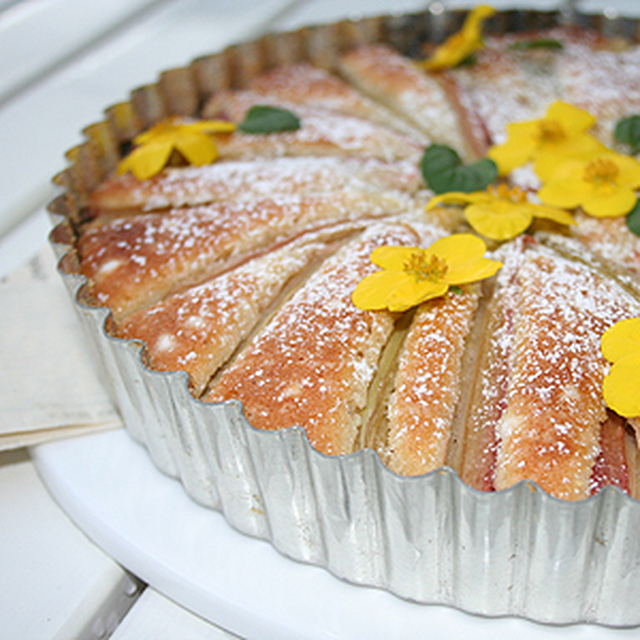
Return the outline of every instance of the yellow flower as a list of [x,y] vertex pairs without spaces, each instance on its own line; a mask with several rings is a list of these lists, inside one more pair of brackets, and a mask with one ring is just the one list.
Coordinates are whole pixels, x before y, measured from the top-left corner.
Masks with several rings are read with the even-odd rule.
[[452,35],[440,46],[436,50],[431,58],[420,63],[425,70],[439,70],[457,66],[475,52],[482,48],[484,44],[482,37],[482,22],[496,12],[494,8],[484,5],[479,5],[468,14],[461,31]]
[[505,175],[530,161],[534,161],[537,173],[540,163],[547,167],[553,167],[567,157],[587,157],[604,151],[606,147],[586,133],[595,123],[596,119],[586,111],[557,100],[548,109],[545,116],[541,119],[509,124],[507,128],[507,142],[490,148],[487,155],[498,165],[500,175]]
[[619,322],[604,333],[601,342],[602,355],[613,364],[609,373],[605,378],[603,384],[603,393],[605,401],[610,408],[621,416],[632,418],[640,416],[640,318],[634,318]]
[[198,166],[211,163],[217,158],[217,147],[210,133],[228,133],[236,130],[236,125],[230,122],[210,120],[205,121],[189,122],[179,118],[170,118],[159,123],[147,131],[137,136],[132,142],[137,146],[118,166],[118,173],[122,174],[129,170],[140,180],[148,179],[160,172],[167,164],[174,151],[179,152],[187,162]]
[[495,187],[491,186],[487,191],[469,193],[457,192],[451,192],[434,197],[427,206],[427,210],[432,209],[442,203],[467,205],[465,209],[465,216],[472,228],[482,236],[495,240],[502,241],[510,239],[524,232],[531,224],[535,218],[549,219],[558,223],[568,225],[576,224],[570,214],[560,209],[535,204],[528,201],[526,193],[517,187],[510,188],[505,185],[499,185]]
[[425,301],[445,295],[450,287],[474,282],[494,275],[503,264],[499,262],[483,258],[487,246],[481,239],[470,234],[457,234],[440,239],[427,249],[399,246],[382,246],[372,252],[371,261],[382,269],[364,278],[358,285],[352,295],[353,304],[364,310],[377,310],[404,311]]
[[587,214],[598,217],[615,217],[625,215],[633,209],[637,200],[635,189],[640,187],[640,162],[630,157],[608,152],[586,160],[572,159],[558,166],[553,176],[538,192],[539,197],[545,204],[570,209],[581,206]]

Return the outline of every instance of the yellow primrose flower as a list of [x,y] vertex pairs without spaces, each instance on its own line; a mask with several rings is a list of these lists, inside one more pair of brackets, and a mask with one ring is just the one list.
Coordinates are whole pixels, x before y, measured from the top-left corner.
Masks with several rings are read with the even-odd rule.
[[217,157],[217,147],[210,133],[231,133],[237,128],[233,122],[210,120],[190,122],[180,118],[171,118],[161,122],[134,138],[133,143],[138,146],[118,165],[118,173],[122,174],[129,170],[141,181],[157,174],[167,165],[173,151],[177,151],[191,164],[199,166],[213,162]]
[[425,70],[440,70],[457,66],[475,52],[482,48],[484,44],[482,37],[482,21],[496,13],[495,9],[486,5],[479,5],[468,14],[461,30],[448,38],[442,45],[437,48],[431,58],[420,63]]
[[434,197],[427,206],[428,211],[442,203],[467,205],[464,212],[468,222],[474,230],[484,237],[499,241],[508,240],[524,232],[532,223],[535,218],[549,219],[558,223],[568,225],[576,224],[571,215],[561,209],[535,204],[528,201],[526,192],[516,187],[510,188],[504,184],[496,187],[491,186],[485,191],[468,193],[458,192],[451,192]]
[[609,373],[605,378],[603,384],[603,395],[608,406],[621,416],[632,418],[640,416],[640,318],[634,318],[618,322],[605,332],[601,341],[601,348],[603,356],[613,364]]
[[548,168],[555,166],[566,157],[588,157],[604,151],[606,147],[586,133],[595,123],[596,119],[588,112],[561,101],[555,101],[548,109],[543,119],[512,123],[507,126],[507,142],[490,148],[487,155],[497,164],[500,175],[505,175],[532,160],[537,173],[540,164]]
[[598,217],[615,217],[625,215],[633,209],[637,200],[635,189],[640,188],[640,162],[631,157],[616,154],[609,152],[584,160],[575,159],[569,160],[558,166],[553,176],[538,192],[539,199],[549,205],[570,209],[581,206],[587,214]]
[[479,238],[470,234],[458,234],[439,239],[427,249],[399,246],[382,246],[372,252],[371,261],[382,269],[364,278],[352,293],[352,302],[359,308],[365,310],[377,310],[404,311],[425,301],[442,296],[448,291],[449,287],[473,282],[493,276],[503,264],[484,258],[487,245]]

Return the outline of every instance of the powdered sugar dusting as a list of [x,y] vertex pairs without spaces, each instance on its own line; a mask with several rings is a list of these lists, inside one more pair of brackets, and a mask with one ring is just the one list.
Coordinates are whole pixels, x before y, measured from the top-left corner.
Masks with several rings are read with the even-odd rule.
[[464,344],[478,300],[477,293],[452,294],[423,304],[416,313],[401,355],[394,393],[389,404],[388,466],[393,470],[404,475],[416,475],[434,470],[444,464],[451,431],[451,422],[460,394],[460,371]]
[[532,479],[556,496],[568,499],[579,499],[587,496],[593,465],[599,450],[599,431],[606,414],[601,388],[606,366],[599,349],[601,334],[617,321],[639,314],[640,306],[610,282],[585,268],[558,258],[529,253],[518,276],[519,289],[506,409],[499,426],[500,442],[496,488],[504,488],[524,478]]
[[577,225],[571,230],[573,236],[577,238],[592,251],[609,263],[623,268],[640,277],[640,238],[628,229],[625,217],[598,219],[584,214],[576,216]]
[[513,38],[503,37],[487,39],[487,47],[479,53],[477,63],[469,67],[460,67],[449,72],[455,79],[471,108],[482,121],[491,144],[502,144],[506,139],[506,130],[509,123],[529,120],[542,117],[547,107],[555,100],[559,98],[559,91],[552,72],[553,59],[546,58],[536,64],[536,53],[519,56],[507,49]]
[[144,340],[153,366],[162,370],[184,370],[188,372],[195,392],[199,393],[216,370],[226,361],[242,339],[246,337],[287,281],[302,270],[311,258],[324,247],[316,242],[301,246],[288,246],[251,261],[211,281],[180,294],[170,297],[148,309],[130,316],[119,328],[119,336]]
[[348,190],[367,191],[395,190],[412,192],[420,188],[422,181],[418,167],[413,162],[400,162],[388,163],[373,159],[330,157],[300,157],[220,162],[204,166],[167,169],[154,178],[140,182],[129,174],[111,179],[92,194],[92,206],[98,209],[121,209],[140,207],[147,211],[172,207],[192,206],[213,202],[262,198],[278,194],[301,194],[334,193]]
[[381,226],[370,229],[364,238],[351,243],[324,265],[278,314],[223,376],[206,399],[212,401],[233,397],[243,401],[247,415],[255,427],[271,429],[299,425],[304,426],[313,446],[319,450],[331,454],[348,453],[353,446],[360,421],[359,413],[364,407],[368,386],[374,374],[379,354],[393,326],[391,314],[384,312],[363,312],[351,304],[351,293],[360,279],[373,270],[369,256],[374,247],[383,244],[409,244],[417,239],[406,227]]
[[380,105],[361,94],[336,76],[322,69],[316,68],[309,64],[296,64],[277,68],[253,79],[248,86],[250,90],[261,94],[267,101],[274,98],[289,101],[296,104],[319,106],[333,111],[365,118],[403,132],[407,133],[422,144],[427,142],[423,134],[409,127],[404,121],[400,120]]
[[566,101],[588,111],[599,119],[594,133],[606,144],[613,144],[612,134],[617,119],[640,112],[640,48],[636,46],[617,49],[605,45],[595,33],[579,37],[565,37],[563,41],[565,45],[563,55],[558,58],[557,69],[558,78]]
[[455,113],[449,106],[444,92],[437,79],[415,68],[411,61],[384,45],[372,45],[359,48],[347,54],[342,61],[342,68],[345,74],[377,99],[403,115],[428,135],[431,141],[449,144],[463,153],[466,146],[459,129]]
[[310,196],[284,195],[268,199],[216,204],[194,208],[173,210],[166,214],[151,213],[114,221],[84,234],[79,243],[84,273],[92,279],[98,301],[109,305],[121,316],[159,300],[176,287],[212,275],[231,259],[318,225],[387,215],[404,211],[411,204],[403,195],[347,192],[330,196]]
[[[423,146],[410,137],[380,123],[343,113],[338,113],[321,107],[290,103],[285,100],[273,100],[271,104],[295,113],[300,120],[300,129],[257,136],[239,133],[220,139],[219,147],[222,157],[235,158],[262,156],[309,155],[347,155],[377,158],[386,161],[410,159],[417,163]],[[236,122],[241,122],[250,108],[258,104],[264,104],[265,99],[263,95],[249,91],[229,92],[219,100],[219,107],[225,116]]]

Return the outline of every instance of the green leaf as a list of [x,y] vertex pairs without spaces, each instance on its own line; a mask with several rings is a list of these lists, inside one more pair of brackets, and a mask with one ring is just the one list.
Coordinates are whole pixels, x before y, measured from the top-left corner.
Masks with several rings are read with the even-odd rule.
[[525,41],[521,41],[509,45],[508,49],[513,50],[526,50],[539,49],[560,50],[564,50],[564,46],[559,40],[544,38]]
[[631,154],[637,154],[640,150],[640,115],[635,114],[625,118],[620,119],[617,123],[614,130],[614,137],[619,142],[628,145],[631,149]]
[[626,217],[627,225],[631,232],[640,237],[640,200],[637,200],[636,204],[634,208]]
[[476,64],[478,60],[478,57],[476,53],[472,53],[461,61],[462,62],[458,63],[457,67],[468,67],[472,66]]
[[300,119],[293,113],[287,110],[267,105],[255,105],[246,113],[243,122],[237,127],[240,131],[250,134],[263,134],[298,130],[301,126]]
[[434,144],[426,149],[421,162],[422,173],[426,183],[436,194],[454,191],[471,192],[483,190],[497,178],[498,172],[497,166],[492,160],[485,158],[468,165],[464,165],[456,151],[445,145]]

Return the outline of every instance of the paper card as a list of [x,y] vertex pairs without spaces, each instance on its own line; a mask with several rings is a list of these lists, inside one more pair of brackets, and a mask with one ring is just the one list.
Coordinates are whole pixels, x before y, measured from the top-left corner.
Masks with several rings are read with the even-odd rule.
[[0,420],[0,450],[35,444],[57,437],[72,435],[94,429],[111,428],[122,424],[118,413],[101,383],[81,326],[60,276],[55,269],[55,259],[51,249],[47,247],[22,267],[0,281]]

